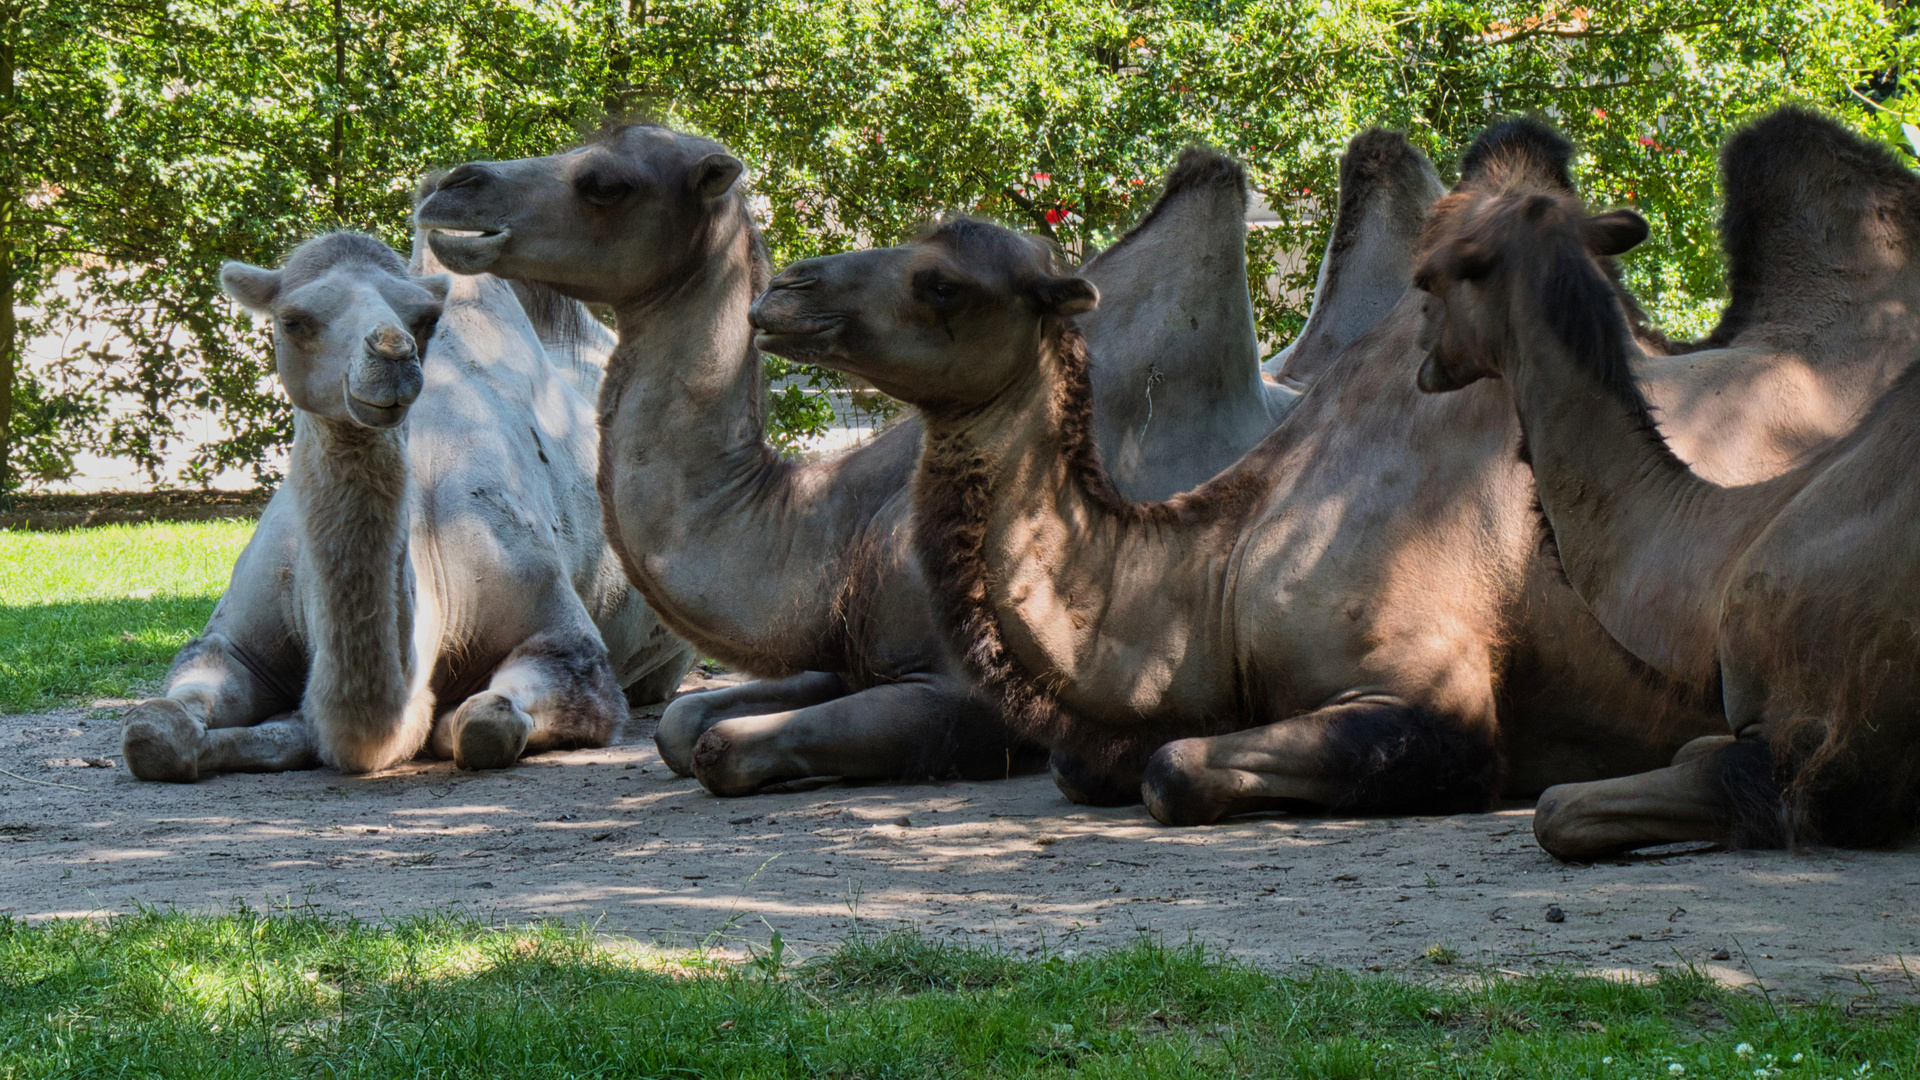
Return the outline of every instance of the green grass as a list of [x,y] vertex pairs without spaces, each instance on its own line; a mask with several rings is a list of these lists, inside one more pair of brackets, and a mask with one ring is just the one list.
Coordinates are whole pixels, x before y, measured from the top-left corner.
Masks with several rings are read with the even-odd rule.
[[201,629],[227,583],[234,562],[253,530],[250,520],[99,527],[58,533],[0,531],[0,711],[30,711],[93,698],[130,696],[152,689],[164,675],[174,653]]
[[791,1077],[1620,1077],[1756,1077],[1914,1076],[1920,1073],[1920,1013],[1909,1007],[1849,1011],[1831,1006],[1790,1006],[1721,990],[1685,971],[1644,987],[1578,977],[1511,978],[1494,973],[1441,986],[1329,972],[1284,979],[1189,949],[1151,944],[1075,958],[1026,959],[909,936],[856,938],[827,956],[784,966],[764,953],[745,965],[601,940],[577,930],[496,931],[441,917],[384,929],[308,915],[216,915],[145,914],[107,922],[0,923],[0,1077]]

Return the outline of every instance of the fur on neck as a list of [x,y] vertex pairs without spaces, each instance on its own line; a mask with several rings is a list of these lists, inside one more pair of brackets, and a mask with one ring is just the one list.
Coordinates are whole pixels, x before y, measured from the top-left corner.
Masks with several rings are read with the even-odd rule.
[[361,771],[411,757],[424,743],[428,729],[409,730],[407,712],[413,679],[413,600],[409,583],[410,472],[403,429],[374,431],[343,423],[304,418],[291,472],[304,522],[300,560],[309,573],[302,587],[311,661],[301,709],[315,732],[322,760],[341,769]]
[[[987,586],[994,574],[984,554],[994,508],[1021,496],[1000,484],[1007,470],[971,437],[964,422],[929,417],[914,491],[915,543],[949,643],[969,675],[1000,708],[1015,733],[1049,747],[1069,751],[1097,769],[1138,768],[1168,737],[1162,727],[1147,731],[1077,714],[1059,701],[1054,673],[1030,671],[1008,649]],[[1068,323],[1050,321],[1043,335],[1040,364],[1050,381],[1045,397],[1046,420],[1057,441],[1070,483],[1100,511],[1129,524],[1198,526],[1250,511],[1267,487],[1255,471],[1239,465],[1192,491],[1159,503],[1133,503],[1118,494],[1105,469],[1093,436],[1088,352],[1081,334]]]

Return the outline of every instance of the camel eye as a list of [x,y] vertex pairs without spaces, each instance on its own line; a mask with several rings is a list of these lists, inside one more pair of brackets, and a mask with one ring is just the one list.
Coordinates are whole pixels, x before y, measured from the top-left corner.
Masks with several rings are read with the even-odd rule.
[[281,316],[279,320],[280,329],[287,335],[296,338],[304,338],[312,335],[315,329],[315,324],[312,319],[302,314],[294,313],[288,313]]
[[579,177],[575,182],[576,193],[585,201],[596,206],[610,206],[622,200],[635,188],[630,182],[596,172],[588,172]]
[[921,276],[916,283],[919,296],[926,302],[938,305],[947,305],[958,299],[965,292],[965,286],[960,282],[945,278],[932,272]]

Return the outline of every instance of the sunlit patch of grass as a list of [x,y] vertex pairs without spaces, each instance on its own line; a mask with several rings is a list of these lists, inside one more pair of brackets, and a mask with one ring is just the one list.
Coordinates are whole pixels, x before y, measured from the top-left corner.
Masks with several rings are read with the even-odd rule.
[[1719,989],[1699,975],[1682,971],[1643,985],[1569,976],[1470,979],[1438,985],[1328,971],[1283,978],[1197,949],[1142,941],[1127,949],[1033,959],[911,935],[854,938],[835,951],[795,964],[728,963],[710,954],[676,953],[560,927],[502,931],[443,916],[383,928],[315,915],[237,913],[214,916],[147,913],[106,922],[0,923],[0,1077],[127,1075],[179,1077],[364,1076],[1062,1077],[1749,1077],[1912,1076],[1920,1069],[1920,1013],[1907,1006],[1852,1014],[1833,1006],[1786,1005]]
[[0,711],[29,711],[91,698],[132,696],[157,685],[176,651],[200,631],[226,585],[233,565],[255,527],[249,520],[107,526],[56,533],[0,531]]

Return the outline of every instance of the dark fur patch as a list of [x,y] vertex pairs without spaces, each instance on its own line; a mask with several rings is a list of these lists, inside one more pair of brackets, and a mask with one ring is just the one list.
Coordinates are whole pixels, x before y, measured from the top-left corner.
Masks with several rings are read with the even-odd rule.
[[1523,182],[1571,193],[1574,189],[1569,169],[1574,149],[1571,142],[1549,125],[1529,118],[1516,117],[1500,121],[1488,127],[1470,146],[1461,161],[1461,184],[1480,183],[1504,184]]
[[1712,781],[1719,793],[1729,817],[1732,846],[1743,848],[1778,848],[1786,845],[1787,835],[1781,790],[1775,781],[1772,757],[1767,743],[1758,739],[1741,739],[1713,754]]
[[1400,210],[1411,215],[1423,215],[1426,207],[1424,178],[1438,179],[1429,161],[1403,134],[1373,127],[1353,136],[1340,160],[1338,205],[1329,254],[1339,254],[1358,242],[1365,207],[1384,187],[1403,197],[1411,196]]
[[1361,701],[1330,706],[1289,722],[1322,724],[1326,757],[1320,776],[1349,783],[1347,795],[1327,809],[1334,812],[1395,814],[1480,812],[1488,808],[1503,782],[1503,762],[1492,725],[1481,729],[1406,703]]
[[529,743],[528,752],[607,746],[625,713],[624,699],[603,644],[595,637],[556,633],[542,633],[529,638],[512,651],[501,666],[530,661],[548,675],[556,689],[556,701],[552,708],[552,726],[536,734],[535,740]]

